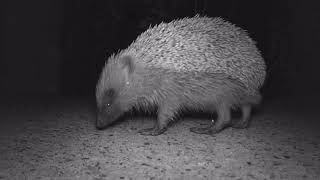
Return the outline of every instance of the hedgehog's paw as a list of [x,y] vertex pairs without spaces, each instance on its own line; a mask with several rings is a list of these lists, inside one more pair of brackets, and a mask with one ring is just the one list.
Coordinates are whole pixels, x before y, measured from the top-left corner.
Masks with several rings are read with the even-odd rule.
[[137,132],[141,135],[150,136],[157,136],[164,133],[166,130],[166,128],[161,128],[163,129],[157,128],[145,128],[147,129],[142,129]]
[[206,127],[194,127],[190,128],[190,131],[194,133],[201,134],[205,134],[212,135],[217,133],[221,130],[218,130],[214,128],[212,127],[214,126],[210,126]]
[[234,128],[239,129],[244,129],[249,127],[250,126],[250,122],[247,120],[237,119],[239,120],[234,120],[231,125],[233,129]]

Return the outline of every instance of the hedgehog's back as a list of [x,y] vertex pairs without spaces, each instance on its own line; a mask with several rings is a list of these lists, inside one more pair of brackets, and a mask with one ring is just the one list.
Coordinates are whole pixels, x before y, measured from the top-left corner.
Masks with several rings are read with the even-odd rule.
[[221,18],[213,18],[196,16],[191,18],[185,18],[173,21],[169,23],[162,23],[152,28],[150,28],[139,36],[123,53],[132,55],[141,64],[146,67],[155,67],[169,69],[179,72],[186,72],[190,71],[201,72],[220,72],[228,74],[235,78],[239,79],[249,87],[256,89],[263,83],[265,76],[265,66],[262,58],[255,44],[245,31],[226,21]]

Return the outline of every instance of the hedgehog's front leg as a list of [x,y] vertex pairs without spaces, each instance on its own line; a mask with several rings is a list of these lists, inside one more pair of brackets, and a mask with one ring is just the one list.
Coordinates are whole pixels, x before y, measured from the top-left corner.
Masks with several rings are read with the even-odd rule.
[[217,133],[221,131],[225,128],[231,124],[231,118],[230,109],[228,106],[222,105],[221,106],[217,108],[218,119],[211,125],[207,127],[194,127],[190,128],[190,131],[195,133],[202,134],[208,134],[212,135]]
[[138,132],[142,135],[156,136],[161,134],[165,132],[167,129],[168,124],[178,110],[178,108],[177,101],[170,100],[160,106],[159,105],[158,113],[158,117],[153,128],[149,128],[140,130]]

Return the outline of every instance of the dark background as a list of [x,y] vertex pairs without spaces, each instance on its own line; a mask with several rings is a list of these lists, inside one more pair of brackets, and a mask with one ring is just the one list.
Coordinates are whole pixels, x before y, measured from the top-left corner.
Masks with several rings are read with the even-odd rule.
[[266,97],[272,98],[287,95],[297,96],[315,94],[320,90],[319,79],[320,75],[319,64],[320,14],[317,0],[293,0],[283,1],[271,0],[267,1],[247,0],[220,0],[141,0],[137,1],[121,0],[33,0],[29,1],[21,0],[1,0],[1,32],[0,91],[2,95],[65,95],[93,95],[98,77],[107,56],[119,49],[125,48],[142,32],[152,25],[186,16],[192,16],[196,13],[212,16],[220,16],[247,30],[253,39],[257,41],[268,66],[268,78],[262,90]]

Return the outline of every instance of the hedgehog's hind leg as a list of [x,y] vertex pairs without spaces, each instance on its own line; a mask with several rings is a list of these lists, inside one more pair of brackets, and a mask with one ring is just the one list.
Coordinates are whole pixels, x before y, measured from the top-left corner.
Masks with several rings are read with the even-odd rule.
[[195,133],[202,134],[208,134],[212,135],[217,133],[221,131],[231,124],[231,118],[230,109],[228,106],[224,105],[218,108],[217,107],[217,112],[218,116],[217,120],[211,125],[207,127],[194,127],[190,128],[190,131]]
[[242,115],[241,119],[233,120],[232,123],[232,127],[235,128],[241,129],[246,128],[248,128],[250,124],[251,114],[251,112],[252,106],[248,104],[244,105],[241,106]]

